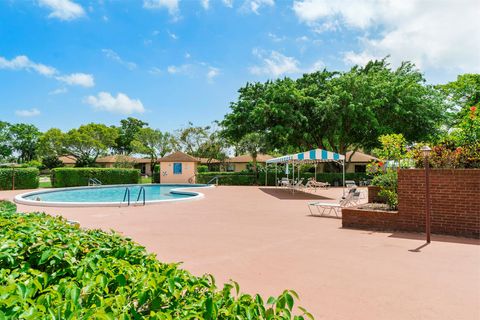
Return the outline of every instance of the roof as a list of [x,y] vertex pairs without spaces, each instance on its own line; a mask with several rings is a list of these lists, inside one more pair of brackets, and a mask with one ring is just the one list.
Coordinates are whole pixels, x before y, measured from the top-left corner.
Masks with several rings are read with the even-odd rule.
[[[252,156],[248,154],[244,154],[239,156],[228,159],[227,161],[231,163],[248,163],[253,162],[253,160]],[[268,160],[273,158],[272,156],[263,154],[258,154],[257,157],[257,162],[262,163],[266,162]]]
[[129,156],[123,155],[112,155],[108,156],[97,158],[96,162],[99,163],[113,163],[122,162],[141,163],[149,163],[151,159],[141,158],[137,158]]
[[59,157],[59,160],[64,164],[75,164],[76,162],[76,158],[72,156],[63,156]]
[[216,164],[221,162],[217,159],[211,158],[213,159],[205,158],[197,158],[200,162],[202,164]]
[[[351,161],[352,162],[363,163],[367,163],[369,162],[378,160],[377,158],[359,151],[356,151],[353,155]],[[352,152],[353,151],[350,151],[346,153],[346,161],[348,161]]]
[[166,156],[161,158],[156,161],[158,162],[200,162],[200,160],[194,157],[180,151],[178,151]]

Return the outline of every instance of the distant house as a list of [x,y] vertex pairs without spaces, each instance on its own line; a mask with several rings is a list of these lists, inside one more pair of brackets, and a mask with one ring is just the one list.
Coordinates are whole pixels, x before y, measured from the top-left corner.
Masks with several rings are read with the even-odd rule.
[[[152,174],[150,166],[150,159],[142,158],[138,158],[122,155],[111,155],[109,156],[101,157],[97,158],[96,162],[97,166],[106,168],[121,167],[132,167],[140,170],[141,174],[151,176]],[[76,163],[76,158],[72,156],[63,156],[58,158],[65,167],[74,167]]]
[[[372,156],[359,151],[356,151],[353,155],[351,159],[350,158],[350,157],[352,153],[351,151],[346,153],[346,158],[347,164],[345,170],[346,172],[351,173],[362,173],[366,172],[366,166],[373,161],[378,161],[378,158]],[[348,165],[348,163],[349,158],[350,159],[350,163]]]
[[[378,159],[372,156],[359,151],[356,151],[353,155],[351,159],[352,151],[350,151],[345,154],[346,162],[345,173],[362,173],[366,172],[366,167],[370,162],[378,160]],[[319,163],[317,168],[319,172],[341,172],[341,166],[335,163]],[[350,158],[350,164],[348,162]]]
[[198,158],[199,162],[200,165],[207,166],[209,171],[221,171],[221,162],[217,159],[202,158]]
[[[226,161],[227,166],[226,171],[235,172],[240,172],[246,170],[247,170],[247,166],[248,164],[253,162],[253,159],[251,155],[245,154],[246,155],[242,155],[231,158]],[[273,158],[272,156],[263,154],[258,154],[257,157],[257,164],[265,165],[266,161]]]
[[111,155],[109,156],[101,157],[97,158],[96,163],[98,166],[107,168],[120,167],[132,167],[140,170],[141,174],[144,175],[151,176],[152,174],[150,164],[150,159],[146,158],[138,158],[129,156],[121,155]]
[[199,159],[179,151],[178,151],[157,160],[160,166],[160,183],[195,183],[196,181],[195,177],[197,170],[197,166],[200,161]]

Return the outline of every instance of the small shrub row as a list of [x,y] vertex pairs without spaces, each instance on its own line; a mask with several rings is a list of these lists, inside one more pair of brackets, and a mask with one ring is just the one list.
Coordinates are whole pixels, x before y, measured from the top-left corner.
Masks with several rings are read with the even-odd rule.
[[[256,184],[265,185],[265,172],[260,172],[257,180],[255,174],[247,172],[206,172],[206,173],[197,173],[197,183],[207,183],[217,176],[219,185],[254,185]],[[342,185],[343,175],[342,173],[317,173],[316,177],[316,181],[327,182],[333,185]],[[367,173],[345,173],[345,180],[354,180],[358,184],[362,181],[371,178]],[[267,178],[267,185],[272,186],[276,185],[275,177],[275,173],[269,172]],[[300,177],[306,180],[315,176],[314,173],[305,172],[300,174]],[[277,179],[280,179],[286,176],[284,172],[277,172]]]
[[137,169],[115,168],[90,168],[56,168],[51,170],[51,179],[53,187],[63,187],[84,186],[88,186],[89,179],[94,178],[100,180],[104,185],[119,184],[138,184],[140,177],[140,171]]
[[0,319],[202,319],[297,319],[314,318],[302,308],[296,313],[302,315],[292,315],[295,301],[298,297],[294,291],[287,290],[277,297],[271,297],[266,301],[259,295],[241,294],[238,284],[233,282],[224,285],[222,289],[216,287],[214,278],[208,275],[197,277],[173,264],[159,262],[156,257],[134,242],[115,233],[108,233],[98,230],[85,230],[68,224],[64,219],[43,214],[17,214],[14,207],[0,203],[0,241],[2,248],[0,255]]
[[15,175],[15,189],[31,189],[38,188],[39,184],[39,170],[36,168],[14,168],[16,169],[8,168],[0,168],[0,190],[11,190],[13,181],[12,176]]

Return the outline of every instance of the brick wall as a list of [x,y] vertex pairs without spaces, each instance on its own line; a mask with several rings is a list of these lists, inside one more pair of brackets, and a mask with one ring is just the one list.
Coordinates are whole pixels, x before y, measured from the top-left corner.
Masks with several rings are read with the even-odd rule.
[[[431,233],[472,237],[480,238],[480,169],[458,169],[454,170],[444,169],[430,169]],[[399,170],[398,179],[398,190],[399,198],[398,213],[394,214],[371,211],[360,212],[363,210],[342,210],[342,223],[344,227],[366,229],[423,232],[425,228],[425,179],[424,170],[420,169]]]
[[376,186],[368,186],[368,202],[371,203],[386,203],[384,198],[380,197],[378,194],[380,191],[380,187]]

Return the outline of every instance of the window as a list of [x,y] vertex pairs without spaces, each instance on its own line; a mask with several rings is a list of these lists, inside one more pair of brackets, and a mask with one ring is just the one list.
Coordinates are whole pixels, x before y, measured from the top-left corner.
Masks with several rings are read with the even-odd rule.
[[365,173],[366,171],[366,165],[355,165],[355,173]]
[[182,163],[174,163],[173,166],[173,174],[182,174]]

